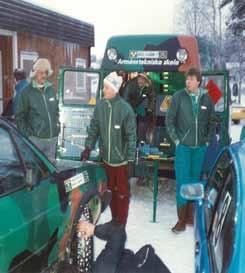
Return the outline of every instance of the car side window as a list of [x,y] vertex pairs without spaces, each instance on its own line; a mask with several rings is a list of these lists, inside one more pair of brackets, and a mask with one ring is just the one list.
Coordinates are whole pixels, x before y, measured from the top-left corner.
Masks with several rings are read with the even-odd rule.
[[35,154],[30,147],[25,142],[22,138],[15,133],[13,135],[16,142],[23,161],[25,166],[25,168],[31,175],[33,185],[36,185],[40,183],[43,179],[47,178],[50,174],[49,170],[48,169],[45,165]]
[[217,204],[219,194],[220,194],[223,188],[223,183],[228,174],[230,169],[231,159],[228,153],[227,152],[223,152],[217,161],[215,166],[208,179],[208,181],[205,192],[205,204],[204,208],[205,208],[206,229],[207,233],[209,232],[211,223],[214,216],[215,209]]
[[[211,184],[216,186],[217,194],[212,194],[216,197],[214,199],[213,197],[214,203],[212,211],[212,215],[208,232],[208,239],[211,259],[212,261],[213,272],[218,273],[226,272],[231,260],[233,251],[233,247],[235,235],[235,227],[236,205],[236,179],[234,167],[231,159],[228,153],[225,152],[220,158],[217,164],[217,167],[214,172],[212,177],[210,178],[214,179]],[[211,187],[210,190],[216,189]]]
[[4,128],[0,126],[0,145],[1,149],[0,158],[0,196],[5,195],[18,189],[24,186],[25,182],[25,174],[23,166],[18,156],[17,151],[12,138],[8,131]]

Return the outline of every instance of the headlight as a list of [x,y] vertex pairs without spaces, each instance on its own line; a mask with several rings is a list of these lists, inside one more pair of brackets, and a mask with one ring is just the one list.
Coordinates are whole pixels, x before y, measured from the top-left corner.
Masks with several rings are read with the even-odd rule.
[[110,61],[116,61],[118,56],[117,51],[117,50],[113,48],[109,48],[107,51],[107,56]]
[[177,52],[176,56],[179,61],[183,63],[185,63],[188,58],[188,53],[186,49],[179,49]]

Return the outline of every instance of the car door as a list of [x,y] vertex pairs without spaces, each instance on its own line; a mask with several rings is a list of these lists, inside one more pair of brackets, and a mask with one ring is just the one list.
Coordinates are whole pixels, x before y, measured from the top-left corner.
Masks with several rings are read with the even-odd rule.
[[231,259],[233,251],[235,227],[236,203],[236,179],[234,167],[232,159],[228,151],[224,151],[220,156],[217,161],[214,168],[209,177],[205,193],[205,199],[203,203],[197,207],[197,216],[196,231],[195,235],[196,239],[196,272],[215,273],[223,273],[227,272]]
[[[71,68],[64,68],[60,70],[59,81],[59,101],[60,113],[61,131],[59,136],[58,149],[57,155],[59,159],[79,160],[80,158],[81,151],[83,151],[88,128],[90,123],[96,103],[102,96],[101,85],[101,80],[102,76],[100,71],[91,69]],[[99,151],[97,148],[96,150],[92,151],[91,156],[94,159],[98,157]]]
[[219,71],[215,72],[203,72],[202,87],[208,89],[210,95],[214,103],[215,107],[215,113],[216,117],[215,122],[215,136],[207,151],[207,153],[204,165],[204,172],[209,173],[216,159],[223,147],[230,143],[230,126],[231,122],[230,117],[230,98],[229,79],[229,75],[227,71]]
[[[0,252],[0,266],[4,262],[5,266],[2,272],[7,272],[7,268],[16,258],[24,255],[26,259],[31,258],[35,255],[39,255],[48,248],[51,238],[57,234],[58,230],[64,220],[64,214],[61,210],[59,196],[57,186],[52,182],[49,169],[43,163],[36,155],[28,144],[13,130],[9,130],[0,126],[0,146],[6,147],[11,151],[10,155],[15,158],[5,162],[4,168],[1,167],[2,173],[4,169],[8,170],[2,174],[2,180],[4,184],[2,188],[0,212],[1,217],[6,217],[0,228],[0,245],[2,248]],[[4,156],[9,156],[7,150],[5,154],[1,153],[0,158]],[[40,260],[40,265],[48,261]]]

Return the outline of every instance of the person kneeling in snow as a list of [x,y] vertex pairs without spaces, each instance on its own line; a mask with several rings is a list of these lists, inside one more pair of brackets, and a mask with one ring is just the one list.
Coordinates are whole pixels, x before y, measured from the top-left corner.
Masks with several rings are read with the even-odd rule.
[[169,269],[165,265],[157,255],[154,249],[151,245],[146,245],[143,247],[135,254],[130,250],[125,249],[126,234],[124,225],[121,225],[113,221],[97,226],[86,221],[80,221],[77,227],[78,231],[82,234],[83,237],[87,238],[91,237],[95,235],[98,238],[107,242],[105,248],[101,252],[95,261],[93,269],[93,273],[170,273]]

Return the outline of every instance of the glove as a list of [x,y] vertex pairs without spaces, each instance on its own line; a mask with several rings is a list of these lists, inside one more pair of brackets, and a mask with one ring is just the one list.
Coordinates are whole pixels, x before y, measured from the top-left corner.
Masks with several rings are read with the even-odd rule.
[[87,161],[88,160],[90,155],[91,149],[87,148],[81,153],[81,157],[80,160],[83,161]]
[[128,174],[128,178],[130,178],[134,176],[134,163],[130,161],[128,163],[127,170]]
[[98,190],[101,195],[105,194],[104,193],[107,189],[107,184],[105,183],[100,183],[98,187]]

